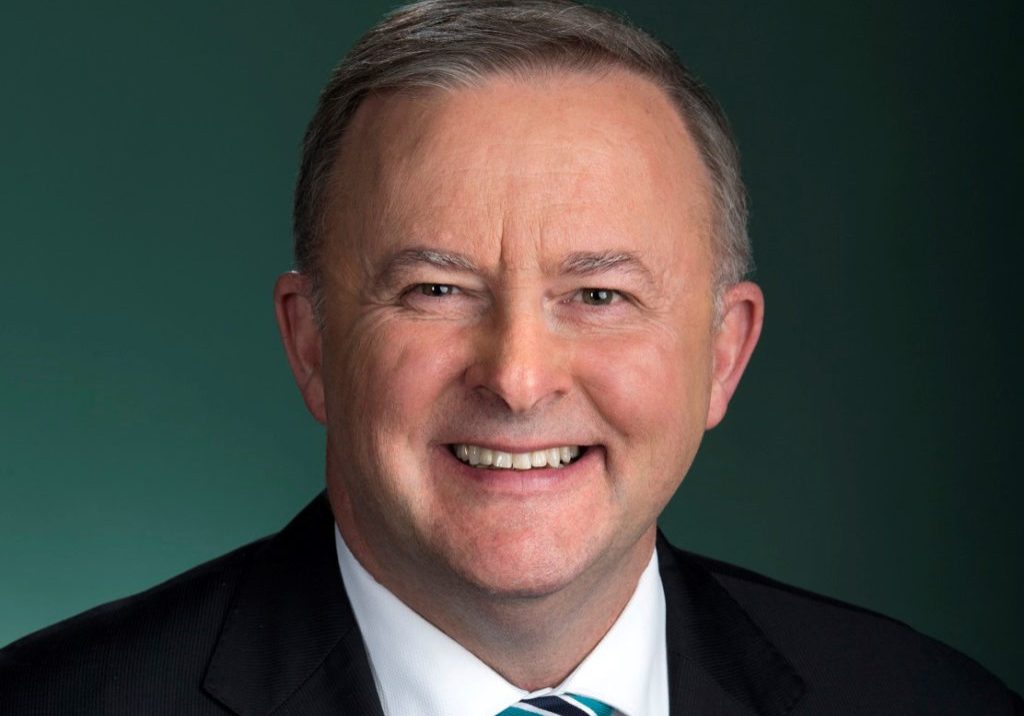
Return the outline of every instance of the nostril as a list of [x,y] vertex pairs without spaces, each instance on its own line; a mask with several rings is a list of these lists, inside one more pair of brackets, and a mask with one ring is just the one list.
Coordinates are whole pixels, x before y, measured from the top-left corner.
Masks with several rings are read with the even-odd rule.
[[497,327],[497,332],[481,335],[478,351],[464,372],[463,379],[467,387],[489,402],[500,403],[503,410],[515,414],[524,414],[566,394],[572,389],[572,376],[565,352],[558,347],[559,342],[544,338],[546,330],[533,324],[542,319],[517,313],[518,318],[503,320]]

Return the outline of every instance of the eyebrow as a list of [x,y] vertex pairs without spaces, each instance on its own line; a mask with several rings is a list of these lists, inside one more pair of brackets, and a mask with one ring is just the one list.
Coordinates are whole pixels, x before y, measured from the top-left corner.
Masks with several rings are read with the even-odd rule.
[[561,266],[561,272],[566,275],[583,276],[590,276],[602,274],[615,270],[620,270],[638,277],[650,285],[654,283],[653,275],[636,254],[632,252],[610,251],[602,252],[574,252],[564,259]]
[[[476,264],[464,254],[427,248],[409,248],[398,252],[390,256],[376,275],[377,284],[391,285],[402,273],[425,265],[443,269],[469,273],[478,271]],[[652,274],[635,253],[626,251],[587,252],[572,252],[563,260],[560,267],[560,274],[583,277],[599,275],[615,270],[620,270],[638,277],[649,284],[655,283]]]
[[477,272],[477,267],[468,257],[463,254],[424,248],[410,248],[398,252],[390,256],[376,275],[376,283],[388,285],[392,284],[402,273],[424,265],[439,268],[464,272]]

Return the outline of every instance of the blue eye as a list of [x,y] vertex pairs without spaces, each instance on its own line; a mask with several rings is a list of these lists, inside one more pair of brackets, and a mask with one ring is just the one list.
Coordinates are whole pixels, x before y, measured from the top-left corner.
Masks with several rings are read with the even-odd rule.
[[598,306],[609,305],[618,297],[618,292],[610,289],[592,288],[581,289],[580,295],[582,302],[588,305]]
[[458,287],[448,284],[425,283],[417,285],[416,289],[423,295],[437,298],[450,296],[458,292]]

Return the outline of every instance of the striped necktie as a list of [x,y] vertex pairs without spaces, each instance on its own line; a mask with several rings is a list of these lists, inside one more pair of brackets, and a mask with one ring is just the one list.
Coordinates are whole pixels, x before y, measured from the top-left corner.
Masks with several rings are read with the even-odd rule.
[[524,699],[515,705],[504,710],[496,716],[534,716],[538,714],[546,716],[612,716],[613,708],[599,701],[575,694],[563,694],[561,695],[549,695]]

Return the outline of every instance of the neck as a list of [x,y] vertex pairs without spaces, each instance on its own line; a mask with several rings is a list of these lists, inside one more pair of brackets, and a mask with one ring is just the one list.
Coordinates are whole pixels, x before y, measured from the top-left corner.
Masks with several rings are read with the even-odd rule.
[[496,594],[462,582],[454,575],[431,574],[426,578],[410,580],[408,571],[399,576],[394,568],[385,568],[359,536],[345,531],[345,521],[338,520],[348,548],[371,576],[417,613],[456,641],[512,684],[527,691],[556,686],[567,678],[608,632],[633,594],[653,551],[656,531],[652,528],[615,558],[607,558],[591,566],[571,582],[549,593],[529,596]]
[[464,595],[457,610],[435,608],[430,615],[411,604],[414,608],[513,684],[528,691],[557,686],[571,674],[609,631],[634,593],[640,576],[649,562],[654,545],[654,530],[649,536],[640,541],[610,569],[601,569],[598,575],[586,574],[558,591],[539,597],[514,597],[502,598],[471,591]]

